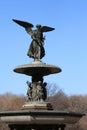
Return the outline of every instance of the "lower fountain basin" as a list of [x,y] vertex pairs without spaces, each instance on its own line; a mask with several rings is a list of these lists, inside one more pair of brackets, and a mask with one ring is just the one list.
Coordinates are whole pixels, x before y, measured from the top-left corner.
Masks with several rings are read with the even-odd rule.
[[4,111],[0,112],[0,123],[16,124],[37,124],[46,125],[53,124],[51,125],[61,124],[59,125],[64,124],[72,124],[78,122],[81,117],[85,115],[86,114],[80,113],[78,113],[66,111],[62,111],[46,110],[21,110],[17,111]]

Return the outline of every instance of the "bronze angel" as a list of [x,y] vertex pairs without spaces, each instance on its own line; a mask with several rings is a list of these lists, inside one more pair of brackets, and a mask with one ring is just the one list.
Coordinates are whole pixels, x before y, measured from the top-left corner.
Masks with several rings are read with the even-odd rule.
[[27,55],[35,60],[39,60],[45,56],[44,42],[45,38],[43,35],[44,32],[46,32],[54,30],[54,28],[46,26],[42,26],[39,24],[36,25],[36,29],[34,30],[31,29],[35,26],[33,24],[23,21],[13,19],[13,21],[20,25],[20,26],[24,27],[28,34],[31,35],[32,40],[30,46],[28,50]]

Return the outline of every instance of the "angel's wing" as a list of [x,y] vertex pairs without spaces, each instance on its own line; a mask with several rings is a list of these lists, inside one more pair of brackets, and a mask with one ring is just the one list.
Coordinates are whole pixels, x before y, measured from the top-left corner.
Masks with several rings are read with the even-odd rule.
[[41,30],[42,32],[46,32],[55,30],[55,28],[50,27],[46,26],[42,26]]
[[35,26],[32,24],[27,22],[14,19],[13,20],[13,21],[23,27],[24,27],[28,34],[29,33],[31,36],[32,34],[32,29],[31,28]]
[[12,20],[21,26],[26,28],[29,27],[34,27],[33,24],[27,22],[14,19]]

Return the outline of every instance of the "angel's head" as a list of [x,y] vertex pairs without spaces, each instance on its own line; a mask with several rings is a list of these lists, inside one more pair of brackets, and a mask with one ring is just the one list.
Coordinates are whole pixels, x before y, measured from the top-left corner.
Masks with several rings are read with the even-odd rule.
[[36,27],[38,30],[41,29],[41,25],[39,24],[37,24]]

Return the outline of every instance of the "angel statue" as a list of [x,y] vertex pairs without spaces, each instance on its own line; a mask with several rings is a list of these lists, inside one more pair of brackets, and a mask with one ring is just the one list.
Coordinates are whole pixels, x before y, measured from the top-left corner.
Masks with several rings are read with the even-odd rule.
[[30,46],[28,50],[27,55],[35,60],[39,60],[43,58],[45,55],[44,43],[45,37],[43,35],[44,32],[46,32],[54,30],[54,28],[46,26],[42,26],[39,24],[36,25],[36,29],[34,30],[31,29],[35,26],[33,24],[23,21],[13,19],[13,21],[20,25],[20,26],[24,27],[27,33],[31,36],[32,40]]

